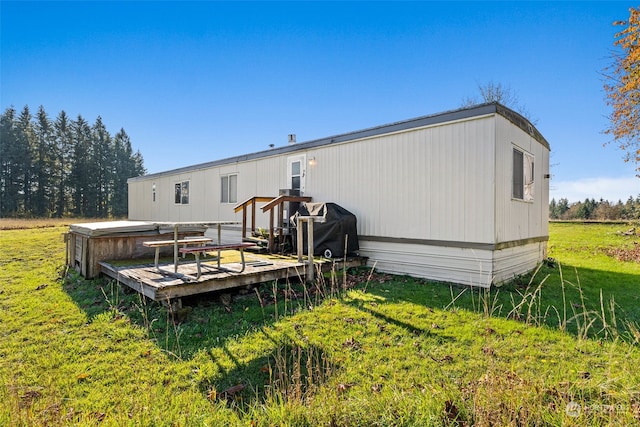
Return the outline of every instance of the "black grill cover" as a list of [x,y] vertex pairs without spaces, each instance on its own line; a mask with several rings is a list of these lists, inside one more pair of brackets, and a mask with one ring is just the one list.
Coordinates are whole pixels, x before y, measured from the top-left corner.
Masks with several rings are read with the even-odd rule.
[[[351,213],[342,207],[334,203],[301,203],[299,209],[291,218],[292,223],[297,227],[297,216],[319,216],[324,217],[325,223],[314,222],[314,256],[337,257],[343,257],[345,254],[345,236],[348,236],[346,246],[347,254],[353,254],[359,250],[357,231],[356,225],[357,225],[356,217]],[[304,245],[303,252],[307,255],[307,228],[305,224],[303,230]],[[298,243],[294,234],[293,238],[294,246]]]

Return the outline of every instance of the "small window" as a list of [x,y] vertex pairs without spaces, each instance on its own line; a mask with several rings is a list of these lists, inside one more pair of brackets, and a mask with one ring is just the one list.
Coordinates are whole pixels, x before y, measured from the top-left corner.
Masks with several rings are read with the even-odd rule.
[[221,203],[237,203],[237,174],[231,174],[229,175],[221,176]]
[[515,199],[523,199],[524,195],[523,176],[524,178],[523,165],[523,152],[513,148],[513,169],[512,192],[512,197]]
[[175,204],[180,204],[181,202],[181,183],[176,183],[175,186]]
[[529,202],[534,200],[534,157],[526,152],[524,155],[524,200]]
[[189,204],[189,181],[183,181],[175,184],[175,201],[174,199],[175,204]]
[[291,163],[291,189],[298,190],[302,189],[301,188],[301,162],[299,161],[295,161]]
[[517,149],[513,147],[513,166],[512,189],[512,198],[529,202],[534,201],[534,178],[535,174],[534,163],[534,156],[530,154]]
[[181,204],[189,204],[189,181],[186,181],[182,183],[181,200]]

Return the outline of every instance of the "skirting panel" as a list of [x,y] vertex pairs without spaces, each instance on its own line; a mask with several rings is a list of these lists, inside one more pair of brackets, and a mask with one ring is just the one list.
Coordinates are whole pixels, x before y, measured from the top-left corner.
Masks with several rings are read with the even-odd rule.
[[527,273],[536,268],[546,255],[547,241],[531,243],[499,250],[478,249],[373,241],[360,241],[360,254],[369,258],[368,265],[375,268],[379,271],[471,286],[488,288],[494,283],[500,283],[512,279],[518,275]]
[[543,261],[546,256],[547,250],[547,242],[543,241],[526,245],[495,251],[494,256],[494,264],[493,268],[494,274],[494,283],[499,283],[508,281],[519,275],[528,273],[536,268],[539,263]]
[[489,287],[493,281],[492,268],[492,251],[488,250],[439,246],[434,246],[370,241],[360,241],[360,254],[369,258],[368,264],[383,272],[419,277],[437,281],[449,282],[479,287]]

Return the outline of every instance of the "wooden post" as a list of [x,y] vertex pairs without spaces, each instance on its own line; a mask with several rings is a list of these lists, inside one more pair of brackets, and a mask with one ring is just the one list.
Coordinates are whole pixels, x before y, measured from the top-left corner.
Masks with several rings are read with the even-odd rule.
[[296,244],[297,250],[297,259],[299,263],[302,263],[303,259],[303,226],[304,222],[301,219],[301,217],[298,217],[297,222],[297,246]]
[[177,273],[178,269],[178,224],[174,224],[174,273]]
[[270,211],[270,221],[269,234],[269,238],[268,251],[273,254],[274,238],[274,211],[272,208]]
[[297,254],[298,262],[303,263],[303,231],[304,223],[307,222],[307,230],[308,240],[307,249],[308,253],[306,281],[313,281],[315,277],[315,268],[313,260],[314,250],[313,227],[313,222],[325,222],[325,218],[320,216],[297,216]]
[[256,217],[256,206],[257,200],[254,199],[251,205],[252,205],[251,210],[252,208],[251,225],[251,229],[252,233],[254,233],[256,229],[255,223]]
[[246,206],[243,206],[242,213],[242,237],[243,239],[246,237],[247,217],[247,213]]
[[279,241],[280,247],[278,251],[280,254],[283,241],[283,228],[284,224],[283,217],[283,204],[279,204],[278,207],[278,219],[277,221]]
[[313,259],[314,252],[313,233],[313,227],[314,221],[311,217],[307,222],[308,246],[307,244],[308,254],[308,263],[307,267],[308,271],[306,277],[306,281],[310,282],[314,282],[315,271]]

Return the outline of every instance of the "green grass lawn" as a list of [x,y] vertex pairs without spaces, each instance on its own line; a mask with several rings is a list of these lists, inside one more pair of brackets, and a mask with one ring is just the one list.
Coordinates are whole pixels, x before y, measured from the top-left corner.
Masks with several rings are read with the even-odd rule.
[[551,224],[549,250],[556,263],[489,292],[362,270],[326,277],[320,285],[304,287],[294,283],[265,284],[244,294],[211,295],[186,301],[186,307],[173,314],[107,280],[86,281],[74,275],[62,278],[64,259],[63,227],[0,231],[0,425],[132,425],[167,426],[376,425],[381,426],[470,425],[636,425],[640,423],[640,313],[639,309],[640,263],[612,257],[633,251],[640,239],[616,233],[630,228],[619,225]]

